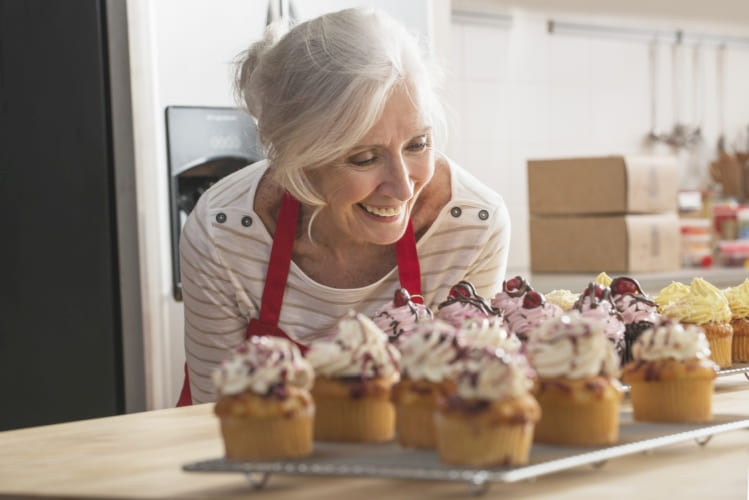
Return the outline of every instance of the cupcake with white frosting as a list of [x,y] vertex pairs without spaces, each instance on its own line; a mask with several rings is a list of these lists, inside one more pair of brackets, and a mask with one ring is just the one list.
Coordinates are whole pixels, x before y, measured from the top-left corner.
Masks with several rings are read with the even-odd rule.
[[605,334],[614,347],[617,354],[621,361],[625,356],[625,324],[613,301],[610,288],[604,286],[595,282],[591,282],[582,293],[573,307],[576,310],[583,316],[601,324]]
[[540,416],[540,408],[530,391],[533,385],[533,373],[523,355],[506,353],[503,349],[482,348],[474,347],[467,350],[458,373],[456,392],[451,396],[439,399],[435,422],[438,455],[443,462],[459,465],[478,466],[514,466],[527,464],[533,439],[534,427]]
[[612,343],[608,340],[602,323],[582,316],[576,310],[543,323],[530,332],[526,350],[530,362],[538,377],[534,393],[542,409],[542,417],[536,426],[534,440],[543,443],[574,445],[606,445],[617,442],[619,427],[619,404],[622,398],[622,388],[617,379],[619,372],[619,360]]
[[398,441],[402,446],[421,448],[435,448],[436,444],[433,416],[438,398],[448,396],[454,392],[455,388],[454,378],[457,373],[465,348],[463,337],[455,327],[439,319],[427,322],[421,322],[412,334],[400,337],[398,347],[401,354],[401,379],[393,388],[392,399],[396,407],[396,432]]
[[702,328],[692,324],[683,324],[675,320],[663,318],[650,329],[644,331],[632,346],[633,360],[623,367],[622,380],[631,386],[631,397],[634,419],[640,421],[677,422],[706,422],[712,419],[712,400],[713,384],[719,367],[710,359],[709,343]]
[[233,357],[222,364],[211,376],[220,396],[213,410],[219,419],[226,457],[238,460],[263,460],[300,457],[311,454],[313,443],[313,426],[315,407],[309,390],[312,385],[314,375],[311,365],[303,358],[296,345],[284,338],[261,336],[250,338],[235,349]]
[[392,387],[399,379],[399,369],[400,353],[389,341],[387,336],[369,317],[352,312],[340,321],[333,337],[312,344],[306,356],[316,372],[312,393],[316,406],[315,439],[323,441],[343,441],[380,442],[394,439],[395,415],[393,404],[390,400]]

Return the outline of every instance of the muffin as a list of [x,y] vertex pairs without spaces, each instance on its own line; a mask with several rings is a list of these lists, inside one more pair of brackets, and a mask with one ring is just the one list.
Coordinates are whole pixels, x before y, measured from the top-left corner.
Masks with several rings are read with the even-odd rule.
[[423,304],[414,302],[409,293],[405,288],[400,288],[395,291],[393,300],[379,308],[375,313],[373,320],[380,329],[387,334],[391,342],[396,340],[400,335],[409,333],[417,326],[419,322],[432,319],[433,315],[431,310]]
[[507,329],[523,341],[527,339],[528,332],[542,323],[563,313],[562,309],[555,304],[547,302],[543,294],[532,289],[523,278],[517,276],[504,282],[502,291],[497,293],[492,299],[492,305],[500,310],[503,316]]
[[735,287],[726,289],[724,293],[728,301],[732,316],[731,325],[733,330],[732,349],[732,363],[736,362],[745,363],[749,362],[749,279],[745,279],[743,283]]
[[313,382],[313,371],[311,366],[301,355],[296,345],[284,338],[261,336],[250,338],[235,349],[232,359],[225,361],[211,376],[220,396],[213,409],[219,420],[226,458],[237,460],[266,460],[301,457],[311,454],[313,447],[313,424],[315,408],[309,389]]
[[653,327],[644,331],[633,345],[633,360],[623,367],[622,380],[631,386],[630,394],[634,419],[640,421],[671,422],[709,422],[712,418],[712,400],[713,384],[719,367],[710,358],[709,344],[701,327],[691,324],[683,324],[671,319],[663,318]]
[[695,324],[702,327],[710,345],[711,359],[717,363],[720,368],[729,368],[732,364],[732,347],[733,329],[730,323],[732,316],[727,298],[718,288],[701,278],[693,278],[685,294],[661,306],[661,311],[663,315],[688,324]]
[[622,365],[632,360],[632,353],[631,349],[633,344],[643,331],[653,326],[659,320],[660,315],[657,311],[657,304],[646,295],[636,280],[629,277],[617,277],[609,285],[614,303],[625,325],[624,338],[624,352],[622,358]]
[[619,405],[622,398],[622,388],[618,381],[619,363],[613,344],[607,339],[602,323],[582,317],[576,310],[543,323],[531,332],[526,347],[528,358],[538,377],[534,391],[542,411],[541,420],[536,424],[534,440],[541,443],[568,445],[608,445],[617,442],[619,429]]
[[438,454],[441,461],[451,464],[469,466],[516,466],[528,463],[534,428],[540,416],[539,405],[529,391],[532,386],[532,373],[524,356],[509,354],[501,349],[481,348],[470,348],[466,353],[457,378],[457,389],[454,395],[439,399],[435,420]]
[[436,317],[458,328],[475,321],[486,319],[494,321],[501,321],[500,311],[489,304],[486,299],[478,295],[474,286],[469,281],[462,281],[451,287],[448,297],[438,307]]
[[453,393],[455,388],[454,377],[457,373],[462,354],[466,348],[457,329],[442,320],[434,320],[420,323],[413,334],[400,337],[397,346],[401,354],[401,380],[393,386],[392,397],[396,410],[396,434],[398,442],[404,447],[427,448],[436,448],[436,441],[433,417],[438,397],[446,397]]
[[306,355],[315,372],[315,381],[311,392],[316,406],[314,434],[315,440],[343,442],[385,442],[393,439],[395,428],[395,411],[391,399],[391,388],[399,379],[399,368],[400,352],[388,341],[388,336],[363,314],[352,313],[340,321],[332,337],[312,344]]
[[576,310],[584,317],[600,323],[606,336],[614,347],[621,363],[625,353],[625,337],[624,339],[625,326],[621,316],[616,308],[612,299],[611,292],[609,288],[591,281],[572,308]]

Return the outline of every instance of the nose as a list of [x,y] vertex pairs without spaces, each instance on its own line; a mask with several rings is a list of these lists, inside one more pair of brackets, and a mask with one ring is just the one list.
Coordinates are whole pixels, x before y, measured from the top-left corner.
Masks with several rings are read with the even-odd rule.
[[393,156],[389,162],[385,173],[386,177],[381,185],[381,191],[397,200],[404,201],[411,199],[414,194],[414,182],[411,175],[411,170],[407,161],[401,154]]

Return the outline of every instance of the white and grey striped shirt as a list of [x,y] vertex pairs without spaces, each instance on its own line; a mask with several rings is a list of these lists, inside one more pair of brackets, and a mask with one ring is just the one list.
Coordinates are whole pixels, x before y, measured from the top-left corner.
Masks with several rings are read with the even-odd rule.
[[[203,194],[184,226],[180,242],[182,287],[185,310],[185,349],[194,403],[214,401],[217,397],[210,376],[212,372],[244,338],[249,319],[258,316],[272,242],[272,238],[253,208],[256,187],[267,166],[267,161],[262,161],[242,169],[222,179]],[[452,190],[451,199],[417,244],[422,277],[422,294],[426,304],[435,309],[447,296],[450,287],[462,279],[472,282],[480,295],[489,298],[499,291],[506,271],[510,233],[509,215],[501,197],[454,163],[450,163]],[[357,289],[335,289],[313,281],[292,261],[278,327],[305,345],[328,333],[350,309],[372,316],[377,308],[391,300],[399,284],[397,267],[375,283]]]

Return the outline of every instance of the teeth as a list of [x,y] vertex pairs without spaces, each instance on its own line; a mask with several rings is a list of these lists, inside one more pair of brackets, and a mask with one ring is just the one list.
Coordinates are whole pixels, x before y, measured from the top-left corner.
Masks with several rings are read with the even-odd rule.
[[401,213],[402,209],[402,206],[387,208],[380,208],[362,204],[362,207],[370,213],[375,215],[384,217],[395,216]]

